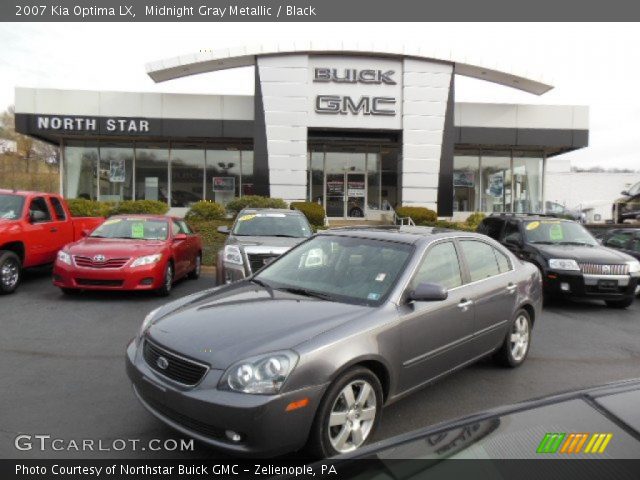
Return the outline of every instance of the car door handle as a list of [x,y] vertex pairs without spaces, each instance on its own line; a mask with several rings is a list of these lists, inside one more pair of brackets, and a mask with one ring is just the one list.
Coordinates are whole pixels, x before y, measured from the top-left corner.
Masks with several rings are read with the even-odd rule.
[[50,232],[54,233],[58,231],[58,229],[54,227],[50,229]]
[[467,311],[469,307],[473,304],[473,301],[471,300],[462,299],[458,304],[457,306],[463,311]]
[[510,282],[506,288],[508,294],[513,294],[515,293],[517,289],[517,285],[511,283]]

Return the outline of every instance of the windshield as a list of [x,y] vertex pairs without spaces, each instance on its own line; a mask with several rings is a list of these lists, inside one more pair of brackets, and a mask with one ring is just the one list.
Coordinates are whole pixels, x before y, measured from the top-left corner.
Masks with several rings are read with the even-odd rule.
[[285,290],[290,289],[294,292],[348,303],[379,304],[384,300],[395,284],[413,250],[412,246],[399,243],[359,238],[324,235],[319,235],[295,248],[278,260],[264,268],[255,278],[259,281],[275,289]]
[[129,239],[152,240],[166,240],[168,233],[168,225],[166,221],[153,219],[135,218],[114,218],[107,220],[89,236],[96,238],[112,238]]
[[24,197],[19,195],[7,194],[0,194],[0,219],[4,219],[13,220],[19,219],[23,208],[24,202]]
[[596,246],[598,244],[594,237],[582,226],[573,222],[557,220],[541,220],[537,221],[525,222],[525,235],[527,242],[531,243],[554,244],[585,245]]
[[278,236],[300,238],[305,238],[311,236],[311,230],[305,217],[301,215],[294,215],[282,213],[253,213],[251,214],[242,214],[237,220],[234,226],[232,233],[237,236]]

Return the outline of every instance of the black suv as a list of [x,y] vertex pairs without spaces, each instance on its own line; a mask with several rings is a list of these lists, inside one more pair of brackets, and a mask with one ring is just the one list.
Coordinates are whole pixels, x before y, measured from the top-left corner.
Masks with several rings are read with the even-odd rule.
[[619,251],[602,246],[595,239],[582,225],[572,221],[544,215],[524,214],[494,214],[484,219],[478,227],[478,232],[483,233],[500,242],[520,258],[536,265],[542,273],[545,299],[556,297],[587,298],[604,300],[610,308],[626,308],[632,304],[640,275],[640,263],[632,257]]

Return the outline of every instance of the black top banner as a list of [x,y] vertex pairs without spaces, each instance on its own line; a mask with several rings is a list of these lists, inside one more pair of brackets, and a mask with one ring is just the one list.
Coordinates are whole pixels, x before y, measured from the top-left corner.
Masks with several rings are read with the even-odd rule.
[[640,3],[626,0],[610,0],[606,2],[577,2],[572,0],[398,0],[178,0],[3,0],[0,4],[0,22],[299,22],[303,21],[324,22],[376,22],[491,21],[640,21]]

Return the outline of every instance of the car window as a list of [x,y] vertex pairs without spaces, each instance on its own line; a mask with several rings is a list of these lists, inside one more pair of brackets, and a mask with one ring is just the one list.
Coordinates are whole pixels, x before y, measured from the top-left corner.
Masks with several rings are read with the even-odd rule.
[[55,197],[50,197],[50,200],[58,220],[65,220],[66,216],[65,211],[60,201]]
[[460,244],[469,268],[470,278],[472,282],[480,280],[499,274],[500,270],[495,256],[493,247],[483,242],[472,240],[462,240]]
[[177,221],[173,220],[171,223],[172,227],[172,232],[173,236],[177,235],[184,232],[181,231],[181,228]]
[[525,223],[524,229],[526,241],[530,243],[566,245],[582,245],[597,246],[598,244],[593,235],[586,230],[583,226],[575,222],[554,219],[552,220],[540,219],[542,220],[532,220]]
[[635,251],[636,252],[640,252],[640,237],[636,236],[633,241],[631,245],[631,250]]
[[515,222],[508,222],[505,229],[504,240],[505,242],[509,242],[522,243],[522,237],[521,233],[519,229],[519,223]]
[[104,222],[95,230],[91,233],[90,237],[97,238],[114,238],[144,240],[167,240],[168,227],[167,222],[163,220],[149,219],[137,217],[112,217]]
[[490,218],[483,220],[478,229],[478,232],[487,235],[493,239],[498,240],[504,223],[502,219],[494,218]]
[[630,239],[632,238],[632,232],[615,232],[605,240],[604,245],[609,247],[616,248],[626,248]]
[[410,289],[414,289],[421,283],[433,283],[441,285],[449,289],[462,285],[462,279],[458,257],[454,246],[452,242],[445,242],[436,245],[429,249],[426,255],[423,259],[410,285]]
[[500,273],[504,273],[512,269],[510,260],[507,256],[495,248],[492,249],[494,253],[499,267]]
[[244,213],[239,216],[235,223],[232,231],[233,235],[240,236],[275,236],[299,238],[305,238],[311,236],[312,233],[304,216],[296,214],[288,214],[277,212],[270,212],[266,213]]
[[35,197],[31,202],[29,208],[30,216],[38,212],[43,214],[42,218],[41,218],[36,221],[40,222],[44,222],[51,221],[51,215],[48,207],[44,197]]
[[640,182],[639,182],[635,184],[628,190],[628,191],[631,196],[634,196],[640,194]]
[[186,223],[187,222],[181,221],[178,222],[182,233],[184,233],[191,236],[192,232]]
[[0,219],[13,220],[17,220],[21,216],[24,203],[24,197],[19,195],[7,194],[0,194]]

